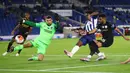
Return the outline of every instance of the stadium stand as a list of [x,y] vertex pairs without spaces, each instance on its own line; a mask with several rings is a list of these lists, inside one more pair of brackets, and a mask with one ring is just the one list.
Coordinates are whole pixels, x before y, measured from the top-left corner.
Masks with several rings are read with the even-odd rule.
[[[90,5],[94,4],[92,5],[94,6],[89,6],[89,1],[83,0],[82,1],[78,0],[79,1],[86,4],[86,6],[84,7],[76,6],[74,2],[69,2],[74,0],[67,1],[69,0],[37,0],[1,0],[0,3],[3,4],[3,7],[0,8],[0,35],[10,35],[10,33],[12,30],[16,25],[17,19],[19,19],[19,18],[23,12],[30,12],[31,14],[31,20],[36,21],[34,22],[39,22],[43,20],[44,16],[48,15],[52,15],[54,19],[54,13],[49,10],[58,9],[68,9],[72,10],[72,16],[66,17],[61,17],[61,21],[62,29],[65,26],[71,26],[68,24],[71,24],[73,26],[80,26],[80,23],[85,23],[86,19],[85,15],[84,17],[84,12],[87,10],[98,10],[100,12],[105,13],[108,17],[107,19],[113,23],[119,25],[125,25],[130,24],[130,15],[128,9],[130,9],[129,7],[121,7],[119,6],[117,10],[117,8],[113,6],[113,4],[116,5],[129,5],[130,3],[128,0],[126,0],[122,2],[122,0],[119,0],[118,2],[115,0],[109,0],[111,1],[103,0],[92,0],[92,1]],[[32,34],[38,34],[39,32],[40,31],[36,28],[34,28],[32,32]],[[112,6],[106,7],[102,6],[102,7],[99,5],[110,5]],[[62,31],[60,28],[59,31],[56,33],[62,33]],[[128,11],[122,11],[126,9]]]

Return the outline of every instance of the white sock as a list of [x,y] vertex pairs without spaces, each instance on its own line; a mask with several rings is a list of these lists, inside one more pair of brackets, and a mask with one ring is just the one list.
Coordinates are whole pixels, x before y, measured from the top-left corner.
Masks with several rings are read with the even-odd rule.
[[73,47],[72,51],[71,49],[72,56],[79,50],[79,46],[75,45],[77,46]]
[[103,55],[102,54],[101,52],[97,54],[99,57]]
[[89,55],[86,57],[90,59],[90,58],[93,56]]

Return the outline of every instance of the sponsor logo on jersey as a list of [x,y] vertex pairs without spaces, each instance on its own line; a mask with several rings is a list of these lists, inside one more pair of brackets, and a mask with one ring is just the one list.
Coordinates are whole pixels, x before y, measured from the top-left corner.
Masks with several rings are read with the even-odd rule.
[[44,31],[51,34],[52,32],[52,30],[44,29]]

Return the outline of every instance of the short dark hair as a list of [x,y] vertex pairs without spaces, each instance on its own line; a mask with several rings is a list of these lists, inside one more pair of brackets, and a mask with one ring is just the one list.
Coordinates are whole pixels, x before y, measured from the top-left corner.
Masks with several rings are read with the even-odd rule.
[[106,18],[106,15],[104,14],[100,14],[99,17]]
[[51,19],[53,18],[49,15],[48,15],[44,18],[48,19],[52,18]]

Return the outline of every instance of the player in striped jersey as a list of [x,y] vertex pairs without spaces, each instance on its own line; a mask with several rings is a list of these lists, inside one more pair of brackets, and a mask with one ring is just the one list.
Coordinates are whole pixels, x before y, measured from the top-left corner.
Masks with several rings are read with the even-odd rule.
[[[92,46],[94,47],[92,48],[96,48],[94,50],[94,52],[98,54],[99,57],[96,59],[97,61],[102,60],[106,58],[104,54],[103,53],[99,53],[99,49],[97,48],[104,47],[106,48],[109,47],[113,44],[114,40],[114,36],[113,32],[114,30],[118,32],[125,40],[129,41],[130,39],[125,36],[118,28],[118,27],[113,24],[112,24],[106,20],[106,15],[104,14],[100,14],[98,18],[98,20],[100,24],[98,24],[97,29],[99,29],[101,34],[102,34],[102,39],[100,40],[95,40],[93,41],[97,44]],[[86,61],[86,58],[81,58],[82,61]],[[124,62],[121,63],[126,63],[128,60]]]
[[93,52],[92,49],[94,49],[90,47],[93,47],[90,45],[94,43],[93,40],[95,39],[95,35],[97,24],[97,18],[98,12],[96,12],[88,11],[87,13],[87,17],[88,21],[86,21],[86,24],[84,30],[86,31],[81,31],[83,32],[79,31],[82,36],[77,43],[73,48],[71,51],[72,52],[70,52],[66,50],[64,50],[64,52],[68,57],[72,57],[79,49],[80,47],[85,45],[88,44],[89,44],[89,47],[91,51],[90,55],[88,55],[88,59],[86,60],[90,61],[91,56],[95,53],[91,53]]

